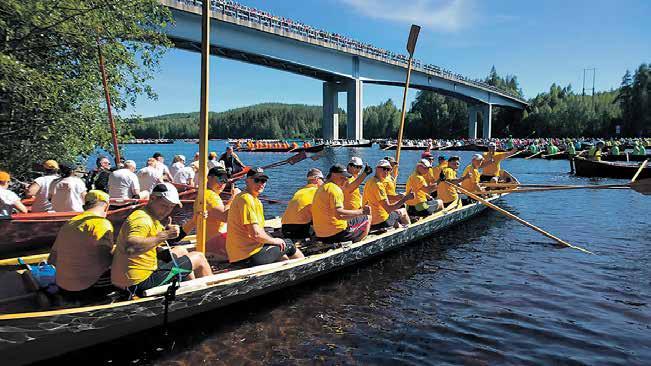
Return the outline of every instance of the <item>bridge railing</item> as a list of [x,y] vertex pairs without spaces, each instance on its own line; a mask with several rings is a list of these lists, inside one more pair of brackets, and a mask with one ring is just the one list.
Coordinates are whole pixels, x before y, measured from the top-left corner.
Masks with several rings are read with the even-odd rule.
[[[228,0],[211,0],[211,6],[212,10],[239,20],[248,21],[286,32],[293,33],[314,40],[361,53],[365,53],[381,59],[387,62],[396,63],[405,67],[409,66],[407,56],[399,54],[337,34],[314,28],[310,26],[287,18],[275,16],[269,13]],[[432,64],[425,64],[414,58],[413,63],[414,68],[430,74],[448,79],[462,82],[500,93],[522,102],[526,102],[521,96],[508,90],[501,89],[481,81],[471,79],[459,74]],[[200,6],[202,0],[176,0],[188,5]]]

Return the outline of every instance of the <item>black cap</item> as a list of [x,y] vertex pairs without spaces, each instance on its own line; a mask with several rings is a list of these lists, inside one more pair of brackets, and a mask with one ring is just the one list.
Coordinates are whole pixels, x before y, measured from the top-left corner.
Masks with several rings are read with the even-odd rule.
[[383,159],[389,161],[389,163],[393,165],[398,163],[397,162],[396,159],[392,156],[387,156]]
[[448,160],[448,162],[455,161],[459,161],[460,159],[460,157],[458,156],[451,156]]
[[155,152],[152,157],[155,158],[162,157],[163,155],[159,152]]
[[438,161],[444,161],[446,160],[446,156],[445,155],[441,155],[438,157]]
[[247,173],[247,178],[252,178],[269,179],[269,177],[265,174],[263,169],[258,167],[259,168],[254,168],[250,169]]
[[352,176],[352,174],[348,173],[348,172],[344,166],[340,164],[335,164],[330,168],[329,173],[329,175],[335,173],[341,174],[347,178],[353,177]]
[[210,176],[228,176],[228,172],[223,167],[219,166],[218,166],[210,169],[207,175]]

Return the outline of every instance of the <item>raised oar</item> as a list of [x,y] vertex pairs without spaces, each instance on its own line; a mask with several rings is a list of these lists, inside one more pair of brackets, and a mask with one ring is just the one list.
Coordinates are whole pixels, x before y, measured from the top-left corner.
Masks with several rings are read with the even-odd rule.
[[633,177],[631,181],[631,183],[634,183],[639,175],[643,170],[646,166],[649,160],[650,159],[646,159],[640,166]]
[[474,194],[461,187],[445,181],[446,184],[450,184],[456,189],[460,192],[490,208],[497,211],[510,218],[517,221],[522,224],[526,226],[531,228],[547,237],[552,239],[562,245],[590,254],[595,254],[585,249],[574,245],[573,245],[555,236],[532,224],[509,212],[497,206]]

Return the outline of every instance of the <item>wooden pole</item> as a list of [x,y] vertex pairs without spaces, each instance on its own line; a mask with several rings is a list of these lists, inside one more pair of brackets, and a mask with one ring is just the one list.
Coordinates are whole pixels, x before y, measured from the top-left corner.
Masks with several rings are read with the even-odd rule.
[[640,166],[636,172],[634,176],[631,181],[631,183],[634,183],[640,174],[646,166],[649,160],[650,159],[646,159]]
[[112,112],[111,102],[106,73],[104,63],[104,61],[99,40],[99,38],[96,39],[98,54],[99,64],[99,68],[101,73],[104,92],[106,101],[108,118],[112,135],[112,140],[114,153],[114,157],[116,166],[120,163],[120,156],[116,128],[113,117]]
[[[400,161],[400,157],[406,112],[406,100],[407,98],[410,80],[410,76],[413,64],[413,55],[417,41],[418,36],[420,29],[420,27],[416,25],[411,25],[410,33],[407,45],[407,50],[409,53],[408,65],[405,86],[403,96],[400,127],[399,128],[397,145],[395,157],[397,165]],[[395,169],[394,176],[397,177],[399,164]]]
[[210,71],[209,65],[210,61],[210,2],[205,0],[202,3],[202,22],[201,69],[201,92],[200,109],[199,132],[199,176],[198,178],[200,183],[197,198],[198,202],[197,233],[196,237],[197,241],[196,250],[205,254],[206,228],[206,210],[205,193],[207,185],[207,166],[208,144],[209,91]]
[[497,206],[474,194],[461,187],[446,181],[444,181],[446,184],[450,184],[456,189],[460,192],[475,200],[492,209],[499,212],[508,217],[538,232],[547,237],[552,239],[562,245],[590,254],[595,254],[585,249],[574,245],[573,245],[555,236],[532,224],[509,212]]

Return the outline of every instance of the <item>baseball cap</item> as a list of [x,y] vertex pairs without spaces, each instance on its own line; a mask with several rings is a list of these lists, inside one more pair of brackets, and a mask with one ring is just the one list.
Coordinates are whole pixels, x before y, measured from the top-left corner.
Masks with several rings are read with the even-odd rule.
[[482,160],[484,159],[483,155],[479,154],[473,154],[472,159],[473,160]]
[[348,164],[350,165],[361,166],[363,165],[363,161],[358,157],[352,157],[349,162]]
[[0,182],[6,182],[10,181],[10,177],[11,178],[9,173],[5,171],[0,171]]
[[447,160],[447,159],[445,155],[439,155],[438,160],[439,162]]
[[264,175],[264,171],[262,168],[258,167],[257,168],[253,168],[247,172],[247,179],[250,178],[268,179],[267,180],[270,178],[265,174]]
[[178,155],[179,159],[183,161],[186,161],[186,159],[185,155]]
[[449,162],[454,161],[459,161],[460,159],[460,157],[458,156],[451,156],[448,160]]
[[53,170],[58,170],[59,168],[59,167],[58,163],[54,160],[48,160],[43,163],[43,167],[44,169]]
[[379,167],[392,168],[392,167],[389,161],[384,159],[380,159],[376,165],[376,167]]
[[87,204],[93,204],[97,202],[101,202],[110,203],[110,195],[100,190],[91,190],[89,191],[88,191],[84,199],[84,203]]
[[488,148],[496,148],[496,144],[494,142],[490,142],[488,146],[490,147]]
[[225,168],[224,168],[221,166],[217,166],[212,168],[211,168],[208,173],[207,176],[216,176],[214,177],[221,176],[226,176],[229,174],[228,173]]
[[217,155],[216,152],[213,151],[209,153],[209,157],[215,157],[216,159]]
[[430,168],[431,166],[431,164],[429,160],[427,159],[421,159],[418,163],[418,165],[425,166],[423,167]]
[[338,173],[336,174],[341,174],[347,178],[353,177],[352,176],[352,174],[348,173],[343,165],[339,164],[334,164],[329,170],[329,174]]
[[313,168],[309,170],[307,174],[307,178],[311,178],[312,177],[324,179],[323,173],[319,169],[315,168]]
[[392,165],[397,164],[397,162],[395,158],[391,156],[386,156],[388,157],[384,157],[384,160],[390,161],[388,162]]
[[159,152],[156,152],[151,156],[156,159],[156,158],[164,156]]
[[168,202],[178,205],[182,207],[176,187],[170,183],[165,182],[163,183],[159,183],[155,185],[150,195],[152,196],[156,196],[165,198]]
[[433,157],[431,153],[427,151],[426,151],[421,154],[421,158],[429,158]]

